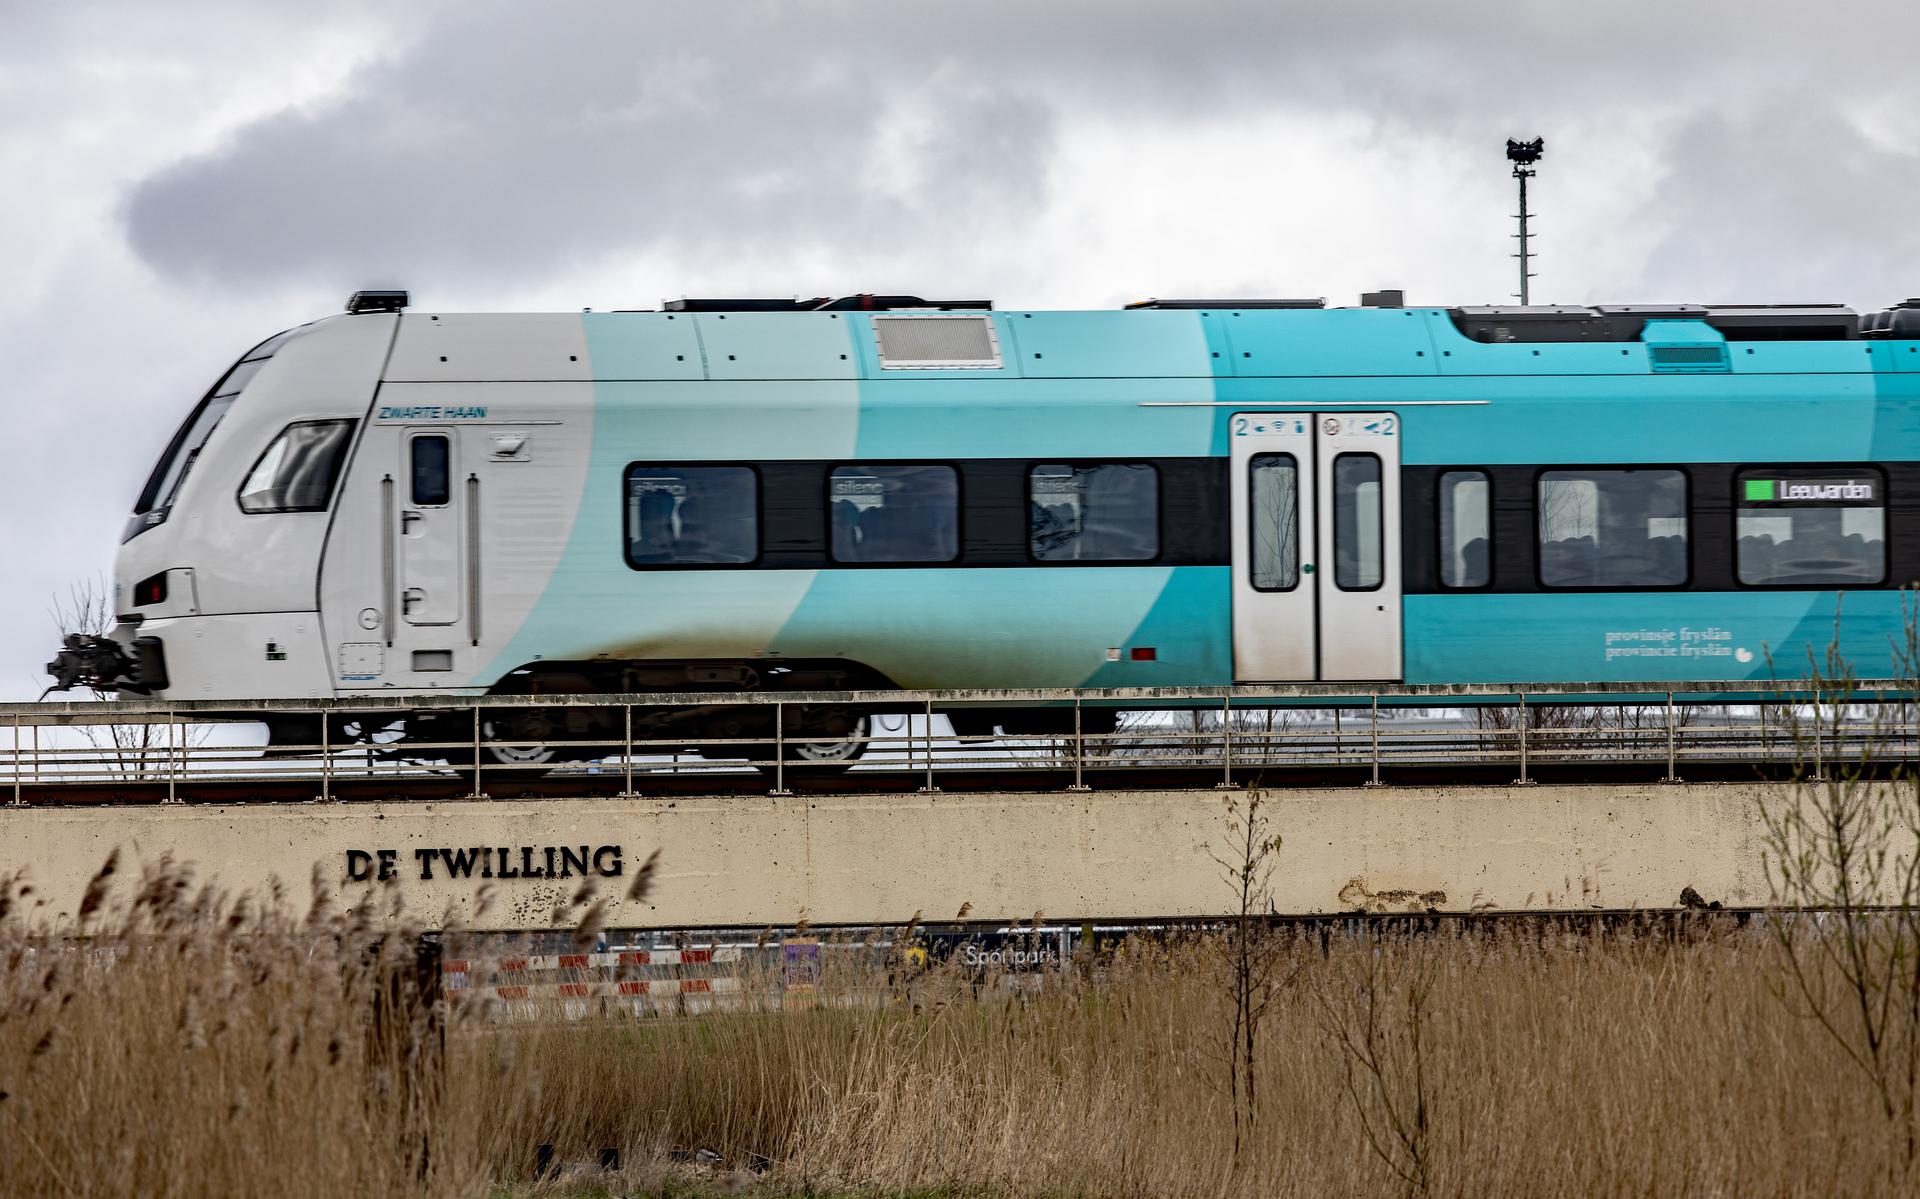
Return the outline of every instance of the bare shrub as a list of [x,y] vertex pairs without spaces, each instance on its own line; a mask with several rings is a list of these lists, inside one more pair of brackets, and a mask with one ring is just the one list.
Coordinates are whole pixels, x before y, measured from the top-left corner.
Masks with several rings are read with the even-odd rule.
[[1238,914],[1223,933],[1203,941],[1216,952],[1230,1000],[1231,1020],[1224,1054],[1233,1129],[1233,1158],[1237,1165],[1241,1159],[1245,1138],[1257,1124],[1260,1033],[1282,986],[1292,979],[1281,975],[1282,954],[1266,918],[1272,914],[1272,882],[1282,841],[1266,811],[1263,791],[1230,792],[1224,803],[1228,835],[1223,851],[1208,850],[1233,896]]
[[1700,706],[1686,703],[1660,703],[1528,704],[1523,715],[1517,704],[1475,706],[1473,711],[1481,752],[1502,756],[1518,756],[1521,732],[1525,730],[1527,753],[1536,758],[1602,759],[1643,755],[1666,740],[1669,724],[1677,737],[1701,721]]
[[[1836,642],[1810,661],[1807,684],[1817,702],[1775,705],[1770,715],[1795,747],[1796,774],[1784,794],[1761,803],[1767,874],[1775,909],[1771,922],[1783,977],[1777,990],[1790,1008],[1819,1027],[1842,1065],[1874,1095],[1880,1118],[1902,1146],[1889,1176],[1907,1181],[1920,1165],[1920,841],[1920,776],[1902,753],[1909,704],[1867,703],[1853,669]],[[1904,632],[1893,646],[1898,693],[1910,697],[1920,685],[1920,632],[1912,592],[1903,597]],[[1870,725],[1864,738],[1856,728],[1863,715]]]
[[1327,972],[1317,995],[1324,1029],[1339,1051],[1343,1087],[1369,1150],[1387,1166],[1409,1195],[1425,1197],[1432,1192],[1431,1147],[1434,1081],[1429,1074],[1428,1024],[1435,977],[1436,955],[1432,946],[1400,938],[1385,952],[1368,935],[1343,957],[1341,968]]

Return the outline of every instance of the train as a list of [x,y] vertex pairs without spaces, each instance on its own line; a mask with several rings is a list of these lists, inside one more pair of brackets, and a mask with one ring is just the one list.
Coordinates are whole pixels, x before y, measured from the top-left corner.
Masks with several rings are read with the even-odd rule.
[[[272,336],[241,355],[190,411],[137,497],[116,558],[111,633],[68,636],[50,668],[56,685],[189,701],[443,695],[1201,686],[1256,682],[1514,683],[1761,680],[1835,644],[1863,676],[1891,670],[1905,586],[1920,579],[1920,299],[1865,313],[1837,305],[1418,307],[1381,292],[1350,308],[1307,299],[1155,299],[1108,311],[1002,311],[986,301],[872,295],[812,300],[686,299],[652,310],[534,314],[416,312],[404,292],[366,292],[337,314]],[[646,712],[653,737],[756,735],[749,707]],[[830,760],[865,714],[804,708],[788,733]],[[505,739],[590,738],[606,711],[539,709]],[[1057,707],[956,711],[959,731],[1057,729]],[[493,752],[534,765],[558,751],[532,744]],[[434,726],[424,710],[383,730],[417,737]]]

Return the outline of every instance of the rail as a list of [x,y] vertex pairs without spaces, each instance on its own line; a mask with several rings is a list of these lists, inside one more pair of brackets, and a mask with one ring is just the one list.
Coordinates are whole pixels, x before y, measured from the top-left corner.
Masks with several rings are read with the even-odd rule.
[[[407,695],[320,699],[58,702],[0,705],[0,803],[389,798],[397,795],[490,798],[519,794],[598,793],[627,796],[706,787],[783,795],[806,790],[1058,785],[1070,790],[1132,785],[1151,773],[1224,788],[1253,784],[1468,779],[1505,774],[1514,783],[1634,767],[1658,782],[1761,765],[1817,776],[1837,763],[1882,763],[1920,758],[1920,720],[1911,682],[1869,680],[1835,690],[1813,682],[1615,683],[1413,685],[1291,684],[1181,688],[898,690],[509,696]],[[1043,733],[961,734],[948,718],[971,709],[1005,710],[1024,705],[1050,706],[1056,726]],[[739,708],[736,736],[712,736],[656,727],[664,713]],[[311,722],[310,739],[268,746],[259,731],[267,718],[284,728]],[[830,736],[806,729],[806,719],[824,710],[839,712],[852,731]],[[399,720],[433,719],[432,737],[396,740]]]

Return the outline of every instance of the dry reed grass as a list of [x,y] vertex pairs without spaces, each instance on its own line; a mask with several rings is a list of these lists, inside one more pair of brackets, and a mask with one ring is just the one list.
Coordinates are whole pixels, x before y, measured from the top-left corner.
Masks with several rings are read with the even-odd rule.
[[[950,965],[896,984],[884,1003],[799,1010],[501,1027],[455,1018],[442,1034],[407,992],[412,950],[321,904],[296,918],[282,902],[242,905],[161,869],[140,880],[137,899],[90,912],[86,940],[52,937],[18,914],[33,898],[5,885],[13,915],[0,914],[0,1189],[7,1196],[474,1195],[501,1188],[587,1192],[595,1178],[531,1188],[535,1145],[552,1144],[561,1163],[592,1162],[602,1147],[618,1147],[628,1172],[604,1182],[610,1194],[649,1194],[698,1172],[707,1190],[1015,1195],[1868,1195],[1912,1193],[1895,1129],[1819,1029],[1784,1005],[1775,940],[1727,922],[1600,932],[1555,926],[1326,939],[1284,933],[1259,1052],[1261,1103],[1237,1161],[1226,1070],[1235,1005],[1221,954],[1199,935],[1132,944],[1030,988],[1009,989]],[[712,1169],[668,1164],[703,1148],[721,1159]]]

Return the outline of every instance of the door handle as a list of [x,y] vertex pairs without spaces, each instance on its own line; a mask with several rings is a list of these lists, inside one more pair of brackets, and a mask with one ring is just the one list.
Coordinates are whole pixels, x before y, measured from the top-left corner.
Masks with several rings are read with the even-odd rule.
[[402,607],[403,615],[410,616],[414,604],[425,602],[426,596],[424,589],[416,587],[410,587],[405,589],[402,596]]
[[416,511],[403,510],[401,514],[401,523],[403,536],[409,531],[412,523],[423,519],[422,514]]

